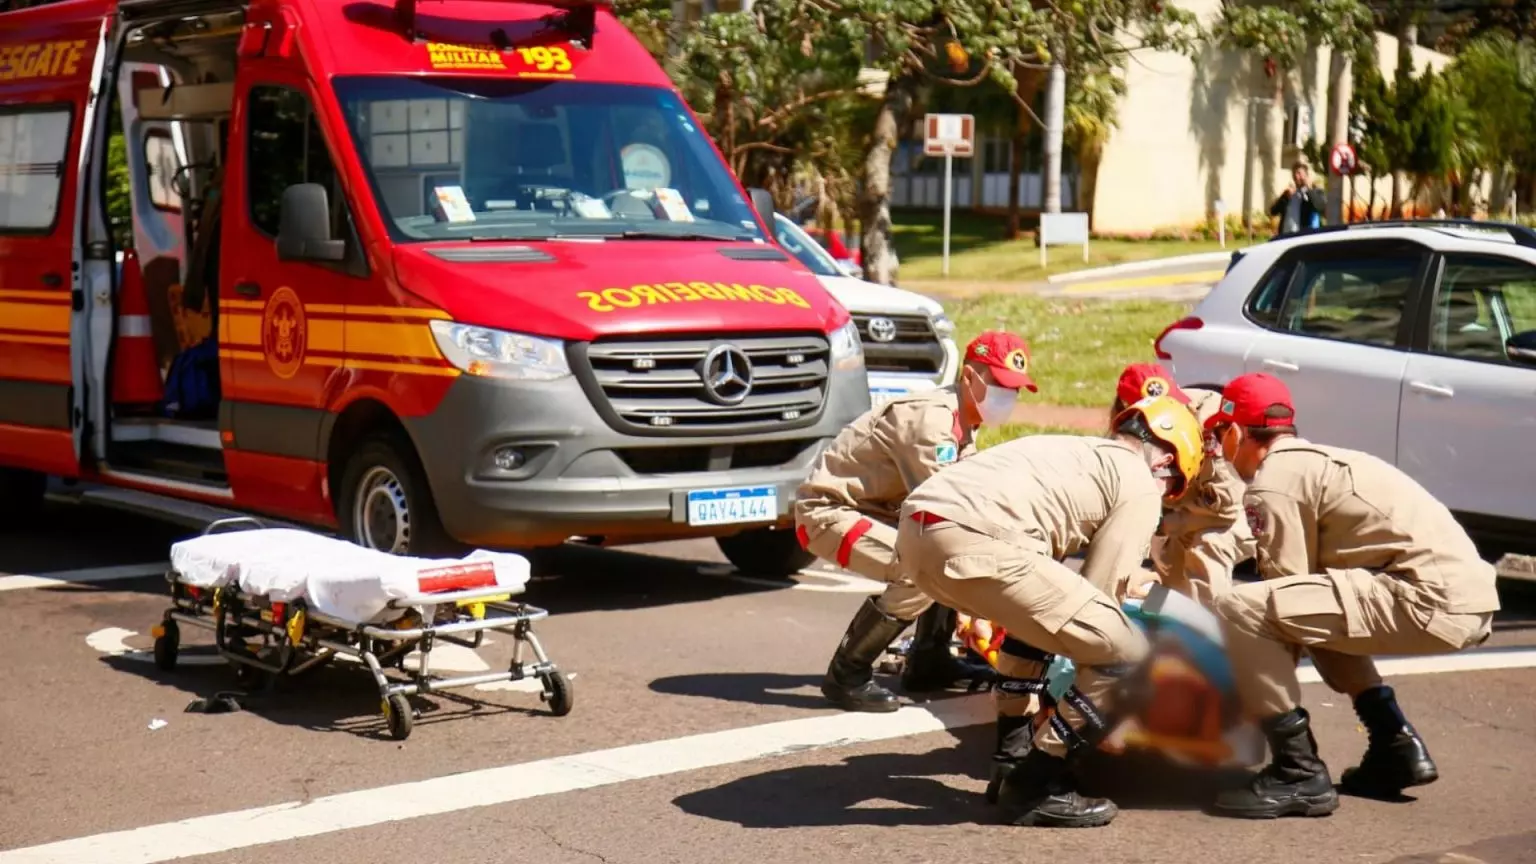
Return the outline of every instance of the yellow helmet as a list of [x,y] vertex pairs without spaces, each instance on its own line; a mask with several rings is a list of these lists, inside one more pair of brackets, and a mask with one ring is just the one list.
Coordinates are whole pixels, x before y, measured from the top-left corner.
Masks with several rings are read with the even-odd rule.
[[1179,500],[1185,495],[1200,472],[1206,455],[1204,432],[1194,412],[1186,405],[1166,395],[1143,398],[1130,405],[1115,418],[1114,430],[1137,435],[1144,440],[1155,441],[1175,454],[1174,469],[1181,478],[1177,491],[1164,497],[1170,503]]

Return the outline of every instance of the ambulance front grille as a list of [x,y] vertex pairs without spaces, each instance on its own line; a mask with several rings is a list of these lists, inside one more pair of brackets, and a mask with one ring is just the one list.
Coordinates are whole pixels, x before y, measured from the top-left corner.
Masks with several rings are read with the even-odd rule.
[[[817,334],[741,335],[722,334],[671,339],[648,337],[618,337],[572,346],[572,365],[596,408],[615,429],[632,434],[655,436],[687,436],[773,432],[813,425],[823,409],[828,387],[830,346],[826,338]],[[711,397],[704,384],[703,366],[711,351],[722,346],[736,349],[750,364],[750,386],[745,397],[729,405]],[[739,396],[739,390],[724,394],[729,397]]]

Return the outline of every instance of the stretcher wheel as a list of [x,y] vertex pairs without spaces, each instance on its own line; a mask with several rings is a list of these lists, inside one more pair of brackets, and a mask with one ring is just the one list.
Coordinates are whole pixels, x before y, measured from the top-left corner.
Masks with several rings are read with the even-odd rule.
[[405,696],[398,694],[386,696],[383,706],[383,711],[389,733],[394,740],[401,741],[406,740],[412,732],[414,720],[414,712]]
[[540,678],[544,686],[544,690],[541,696],[549,705],[552,715],[557,717],[569,715],[573,707],[574,696],[572,681],[565,673],[558,671],[547,673],[541,673]]
[[155,639],[153,647],[153,655],[156,666],[163,671],[172,671],[176,667],[179,650],[179,628],[176,622],[169,620],[162,623],[163,633]]

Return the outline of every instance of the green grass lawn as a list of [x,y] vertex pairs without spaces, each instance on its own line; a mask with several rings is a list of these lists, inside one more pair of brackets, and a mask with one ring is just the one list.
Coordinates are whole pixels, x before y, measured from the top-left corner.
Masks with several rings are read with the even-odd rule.
[[1188,314],[1189,304],[1147,300],[1067,300],[1015,294],[990,294],[948,302],[946,310],[956,325],[955,339],[962,347],[984,329],[1008,329],[1028,340],[1032,357],[1031,372],[1041,392],[1028,398],[1046,404],[1108,408],[1114,397],[1114,385],[1126,365],[1135,362],[1156,362],[1151,343],[1166,326]]
[[[1048,266],[1041,270],[1038,249],[1031,234],[1017,241],[1003,240],[1005,225],[1003,218],[967,213],[952,213],[950,271],[948,279],[970,281],[1023,282],[1039,281],[1052,274],[1133,261],[1220,250],[1216,241],[1152,241],[1090,240],[1090,260],[1084,264],[1080,247],[1065,246],[1048,248]],[[901,211],[893,215],[896,248],[900,261],[899,282],[942,280],[942,213],[923,211]],[[1237,248],[1229,237],[1228,249]]]
[[1065,427],[1024,424],[1005,424],[1007,425],[983,427],[978,434],[976,440],[978,450],[1018,438],[1031,435],[1066,435],[1081,436],[1087,434],[1082,430]]

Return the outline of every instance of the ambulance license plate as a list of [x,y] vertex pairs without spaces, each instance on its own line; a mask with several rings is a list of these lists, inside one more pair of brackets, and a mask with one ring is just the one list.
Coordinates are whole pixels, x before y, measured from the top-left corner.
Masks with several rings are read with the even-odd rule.
[[871,388],[871,407],[878,407],[889,401],[895,397],[906,395],[909,391],[905,388],[883,387],[883,388]]
[[709,526],[741,523],[777,521],[778,515],[778,503],[776,486],[759,486],[708,490],[694,490],[687,493],[688,523],[694,526]]

